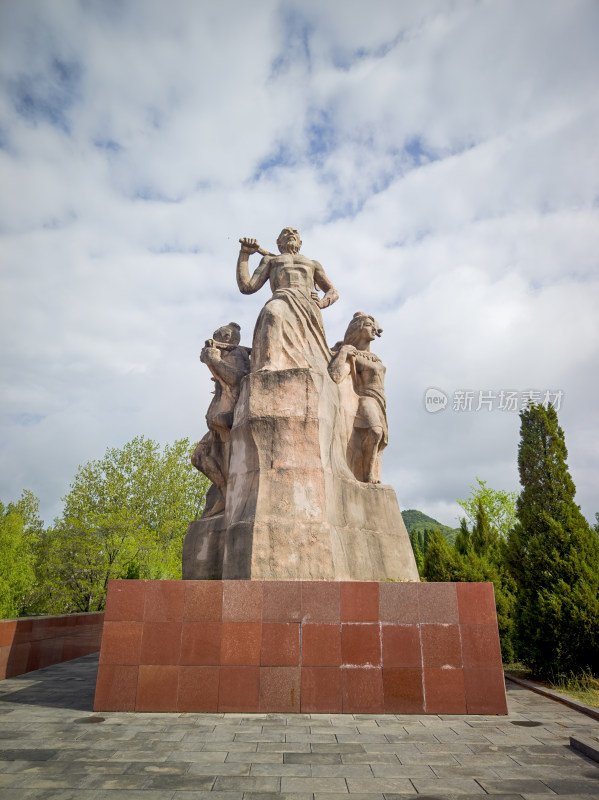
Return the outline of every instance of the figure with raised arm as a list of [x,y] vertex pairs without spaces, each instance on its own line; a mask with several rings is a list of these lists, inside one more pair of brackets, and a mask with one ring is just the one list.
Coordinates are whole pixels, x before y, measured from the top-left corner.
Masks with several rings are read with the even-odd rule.
[[[285,227],[276,240],[280,255],[269,254],[259,246],[255,238],[240,238],[241,247],[237,264],[237,283],[242,294],[251,294],[256,292],[269,280],[273,297],[267,301],[256,322],[252,347],[251,371],[268,370],[272,371],[295,368],[309,368],[325,374],[330,356],[320,311],[335,302],[339,295],[319,262],[309,259],[299,252],[302,243],[297,230],[291,227]],[[249,273],[249,256],[257,251],[264,256],[251,277]],[[325,294],[321,298],[315,289],[321,289]]]
[[[353,421],[348,432],[348,462],[356,478],[362,482],[381,483],[381,455],[388,442],[388,432],[384,386],[385,368],[380,358],[370,351],[370,343],[383,332],[373,317],[362,312],[357,312],[352,319],[345,334],[344,340],[334,347],[334,356],[329,367],[330,376],[340,385],[346,408],[353,407]],[[353,403],[348,390],[353,389],[358,401]]]

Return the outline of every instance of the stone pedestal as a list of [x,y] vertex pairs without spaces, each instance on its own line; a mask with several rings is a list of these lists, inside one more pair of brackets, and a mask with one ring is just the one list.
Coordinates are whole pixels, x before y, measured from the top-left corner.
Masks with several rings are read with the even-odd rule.
[[492,584],[265,581],[142,581],[122,580],[109,583],[94,707],[95,711],[453,714],[507,714],[507,707]]
[[354,478],[347,465],[348,434],[340,407],[338,386],[327,376],[305,369],[252,373],[243,379],[231,434],[229,473],[225,513],[191,523],[184,543],[183,576],[186,580],[208,578],[266,580],[419,580],[410,542],[392,486],[361,483]]

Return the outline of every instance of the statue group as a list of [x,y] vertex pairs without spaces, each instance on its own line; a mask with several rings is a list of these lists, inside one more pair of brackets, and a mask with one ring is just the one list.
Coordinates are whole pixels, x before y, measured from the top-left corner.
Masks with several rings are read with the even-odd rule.
[[[410,545],[393,489],[381,485],[381,455],[389,440],[384,389],[385,367],[370,345],[383,332],[374,317],[361,311],[352,315],[343,340],[329,348],[320,312],[338,300],[338,293],[320,263],[300,254],[301,240],[296,228],[286,227],[277,238],[278,255],[263,250],[255,239],[242,238],[237,264],[237,284],[243,295],[257,292],[269,281],[272,294],[257,317],[251,349],[240,345],[240,325],[232,322],[217,329],[200,354],[211,373],[216,388],[206,416],[208,430],[192,455],[192,464],[212,481],[202,519],[191,524],[184,545],[183,578],[419,580]],[[249,259],[256,252],[263,256],[250,276]]]

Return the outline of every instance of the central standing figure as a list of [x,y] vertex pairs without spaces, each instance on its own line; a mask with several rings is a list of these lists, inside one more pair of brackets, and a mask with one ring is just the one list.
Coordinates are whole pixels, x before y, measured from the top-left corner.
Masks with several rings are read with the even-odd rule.
[[[331,354],[327,344],[320,309],[327,307],[338,299],[338,294],[319,262],[307,258],[299,253],[302,242],[295,228],[285,227],[276,241],[281,255],[267,254],[260,248],[256,239],[243,238],[237,264],[237,281],[240,291],[245,294],[256,293],[269,279],[273,297],[267,301],[256,322],[251,355],[251,372],[266,370],[272,371],[295,368],[309,368],[321,373],[326,373]],[[249,255],[257,252],[263,253],[263,257],[251,278],[248,267]],[[323,290],[326,294],[320,299],[315,288]]]

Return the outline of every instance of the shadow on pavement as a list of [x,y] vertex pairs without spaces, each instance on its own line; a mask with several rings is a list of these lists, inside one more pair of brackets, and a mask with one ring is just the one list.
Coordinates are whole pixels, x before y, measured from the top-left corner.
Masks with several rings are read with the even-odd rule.
[[93,708],[98,661],[97,653],[0,681],[0,716],[10,712],[10,704],[23,704],[43,707],[66,708],[91,712]]

